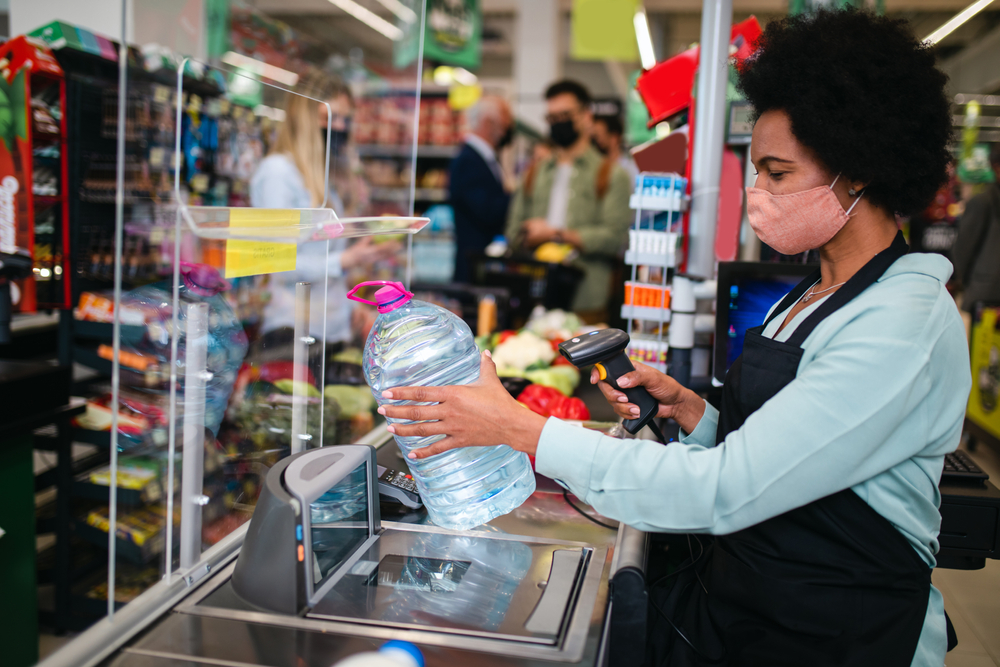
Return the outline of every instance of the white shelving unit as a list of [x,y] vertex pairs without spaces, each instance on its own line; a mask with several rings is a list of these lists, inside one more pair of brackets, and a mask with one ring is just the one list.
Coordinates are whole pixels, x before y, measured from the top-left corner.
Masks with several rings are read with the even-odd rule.
[[[640,361],[665,373],[668,345],[664,329],[671,319],[668,273],[676,268],[681,234],[671,230],[688,204],[686,179],[675,173],[641,172],[636,178],[635,191],[630,198],[630,206],[635,212],[635,219],[629,235],[630,244],[625,256],[625,262],[632,267],[631,280],[626,288],[626,301],[621,310],[621,317],[628,322],[627,328],[631,341],[627,353],[632,360]],[[651,220],[647,226],[644,213],[670,213],[665,230],[656,230]],[[656,323],[655,333],[643,333],[644,324],[638,326],[639,331],[634,332],[636,322],[648,324]],[[649,282],[650,269],[658,269],[660,274],[658,283]],[[653,304],[664,304],[660,307],[641,304],[651,291]]]

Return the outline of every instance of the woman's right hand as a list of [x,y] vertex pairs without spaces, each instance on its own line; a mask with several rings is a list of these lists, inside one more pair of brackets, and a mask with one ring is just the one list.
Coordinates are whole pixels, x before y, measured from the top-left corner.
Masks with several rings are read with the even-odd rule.
[[[671,418],[678,422],[683,430],[689,433],[693,431],[704,414],[705,404],[703,399],[665,374],[655,370],[640,362],[634,362],[635,370],[616,379],[618,384],[622,389],[643,386],[660,405],[657,416],[663,418]],[[596,367],[591,374],[591,383],[596,384],[615,411],[618,416],[624,419],[633,419],[639,416],[640,408],[629,401],[626,394],[613,388],[609,383],[600,380]]]

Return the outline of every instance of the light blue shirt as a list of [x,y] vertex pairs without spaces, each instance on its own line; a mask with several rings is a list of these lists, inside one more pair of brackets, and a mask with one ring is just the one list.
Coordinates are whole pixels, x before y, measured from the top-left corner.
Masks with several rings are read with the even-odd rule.
[[[646,531],[724,534],[735,532],[849,487],[900,531],[929,566],[934,567],[940,525],[938,481],[943,467],[943,456],[958,446],[971,382],[968,351],[963,323],[945,286],[953,267],[940,255],[909,254],[895,262],[875,284],[821,322],[805,340],[797,377],[715,447],[719,413],[709,405],[693,432],[667,447],[650,441],[616,439],[550,419],[543,430],[536,456],[537,472],[564,481],[574,493],[604,514]],[[925,623],[912,665],[941,667],[947,650],[943,598],[932,586]],[[809,313],[804,310],[779,334],[784,339]],[[785,317],[781,313],[764,334],[770,336]]]
[[[310,242],[298,246],[295,271],[276,273],[271,277],[271,299],[265,308],[263,328],[265,332],[284,327],[294,327],[295,283],[303,281],[312,283],[310,303],[310,335],[321,340],[334,341],[349,341],[351,337],[350,316],[354,304],[345,298],[348,289],[341,265],[341,256],[346,245],[342,238],[327,242]],[[293,160],[285,154],[271,154],[261,162],[251,179],[249,191],[251,206],[261,208],[311,208],[311,198],[300,173]],[[342,208],[335,192],[330,191],[327,204],[340,214]],[[325,300],[323,286],[326,281]]]

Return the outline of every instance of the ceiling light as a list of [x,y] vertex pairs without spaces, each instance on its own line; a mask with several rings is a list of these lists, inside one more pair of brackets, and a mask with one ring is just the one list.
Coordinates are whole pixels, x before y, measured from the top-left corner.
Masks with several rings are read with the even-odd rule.
[[415,23],[417,20],[417,15],[415,11],[398,0],[377,0],[381,4],[406,23]]
[[353,0],[327,0],[329,2],[388,38],[395,41],[401,39],[404,34],[402,30]]
[[222,62],[283,84],[290,87],[295,86],[299,79],[299,75],[295,73],[230,50],[221,57]]
[[991,4],[994,0],[978,0],[967,7],[925,38],[923,41],[931,45],[936,44],[975,15]]
[[642,66],[647,71],[656,65],[656,59],[646,14],[644,9],[640,6],[633,18],[633,23],[636,35]]

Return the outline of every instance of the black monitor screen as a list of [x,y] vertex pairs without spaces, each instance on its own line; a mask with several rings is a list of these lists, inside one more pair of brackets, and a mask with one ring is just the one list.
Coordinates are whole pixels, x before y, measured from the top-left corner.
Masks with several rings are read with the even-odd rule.
[[715,352],[715,378],[721,382],[732,363],[741,355],[746,331],[763,323],[768,311],[786,294],[807,275],[816,269],[815,265],[772,264],[742,262],[729,262],[719,264],[719,272]]

